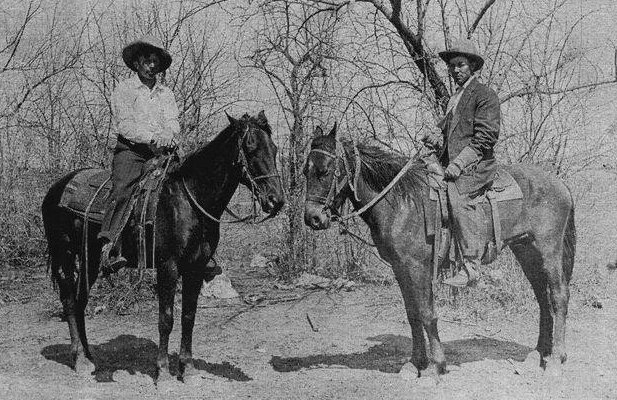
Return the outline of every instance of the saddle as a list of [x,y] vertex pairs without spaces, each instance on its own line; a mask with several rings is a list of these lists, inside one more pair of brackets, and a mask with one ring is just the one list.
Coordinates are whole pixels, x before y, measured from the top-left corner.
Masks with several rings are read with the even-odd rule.
[[[153,238],[151,243],[146,243],[146,233],[148,227],[153,229],[159,196],[163,181],[174,159],[174,155],[164,155],[150,160],[146,163],[142,177],[133,190],[127,209],[123,215],[120,231],[124,231],[130,220],[132,229],[137,231],[139,248],[138,263],[139,268],[153,265],[153,257],[147,257],[147,250],[154,249]],[[111,190],[110,171],[99,169],[85,169],[78,172],[67,184],[58,205],[81,217],[84,221],[84,228],[87,232],[87,224],[92,223],[100,225],[104,217],[106,202]],[[149,228],[148,232],[153,232]]]
[[[523,196],[522,190],[516,181],[504,166],[499,166],[492,183],[484,192],[474,198],[475,204],[483,209],[484,222],[487,234],[487,244],[482,259],[483,264],[491,263],[496,259],[504,245],[503,237],[512,237],[512,229],[522,210]],[[429,193],[430,203],[427,211],[425,208],[425,224],[427,237],[433,237],[435,274],[444,260],[448,257],[451,249],[450,242],[450,230],[446,189],[440,186],[429,184]]]

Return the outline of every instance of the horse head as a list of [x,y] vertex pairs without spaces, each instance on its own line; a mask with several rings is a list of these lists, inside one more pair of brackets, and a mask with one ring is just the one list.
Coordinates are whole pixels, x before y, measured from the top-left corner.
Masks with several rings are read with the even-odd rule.
[[342,166],[345,155],[342,147],[336,139],[336,123],[328,135],[324,135],[320,127],[316,128],[309,152],[305,164],[303,172],[305,176],[307,185],[304,216],[305,224],[315,230],[327,229],[330,225],[333,214],[338,214],[338,210],[351,193],[348,182],[347,169]]
[[278,213],[284,204],[284,194],[276,163],[277,147],[273,141],[271,128],[263,110],[255,118],[246,114],[240,119],[235,119],[228,115],[230,125],[241,132],[238,138],[239,151],[238,162],[242,167],[242,175],[240,182],[251,190],[257,198],[264,212],[268,213],[271,218]]

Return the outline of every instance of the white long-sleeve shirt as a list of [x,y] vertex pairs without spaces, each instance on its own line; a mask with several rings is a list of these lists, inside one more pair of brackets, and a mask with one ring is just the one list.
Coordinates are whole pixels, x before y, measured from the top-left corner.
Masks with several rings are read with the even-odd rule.
[[151,91],[146,85],[142,83],[137,75],[133,76],[119,83],[112,94],[112,112],[118,135],[136,143],[150,143],[154,138],[171,137],[176,137],[180,130],[178,119],[178,107],[173,94],[169,88],[158,81]]

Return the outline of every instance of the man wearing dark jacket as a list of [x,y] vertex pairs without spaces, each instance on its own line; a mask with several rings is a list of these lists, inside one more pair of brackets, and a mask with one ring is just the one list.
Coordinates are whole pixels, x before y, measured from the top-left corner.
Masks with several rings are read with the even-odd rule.
[[496,165],[493,150],[498,138],[500,129],[500,105],[498,97],[494,91],[478,81],[474,73],[483,67],[484,60],[477,52],[473,43],[467,40],[462,40],[450,49],[439,53],[440,57],[448,64],[448,70],[458,88],[450,99],[444,119],[440,123],[441,135],[433,135],[426,138],[428,144],[442,149],[440,161],[444,167],[455,237],[459,244],[462,255],[464,268],[455,276],[444,281],[445,284],[461,287],[473,284],[479,278],[478,269],[484,249],[486,233],[483,211],[475,204],[474,199],[489,188],[493,180],[496,169]]

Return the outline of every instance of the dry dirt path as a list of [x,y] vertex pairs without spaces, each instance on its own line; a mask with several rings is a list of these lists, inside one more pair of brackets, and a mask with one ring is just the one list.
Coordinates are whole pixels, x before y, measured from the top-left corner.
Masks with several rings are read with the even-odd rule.
[[[535,344],[537,332],[536,310],[510,316],[496,315],[493,320],[473,322],[440,321],[441,337],[446,347],[450,372],[437,383],[432,379],[415,379],[399,372],[411,347],[410,333],[397,287],[368,287],[349,292],[333,293],[315,292],[302,300],[252,308],[237,304],[217,308],[202,298],[194,337],[194,356],[203,376],[185,383],[177,382],[156,387],[153,382],[157,340],[155,303],[147,304],[139,313],[127,316],[97,315],[87,319],[88,333],[97,361],[96,377],[80,379],[68,365],[68,328],[50,307],[51,289],[27,303],[12,302],[0,307],[0,355],[0,399],[399,399],[616,399],[617,298],[603,298],[601,309],[585,306],[577,299],[572,300],[567,334],[569,359],[564,368],[562,377],[549,379],[541,375],[538,368],[526,369],[522,362]],[[177,351],[179,345],[178,314],[170,348]],[[307,313],[318,332],[313,331],[307,320]]]

